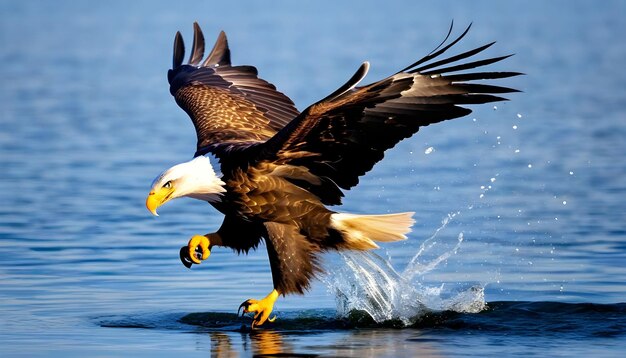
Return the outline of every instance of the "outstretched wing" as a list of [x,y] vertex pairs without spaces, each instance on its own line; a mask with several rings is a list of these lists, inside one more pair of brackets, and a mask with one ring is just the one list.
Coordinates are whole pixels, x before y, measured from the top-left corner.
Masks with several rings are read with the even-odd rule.
[[223,149],[244,146],[265,141],[273,136],[288,123],[299,114],[292,101],[286,96],[276,90],[275,86],[257,77],[257,69],[251,66],[231,66],[229,49],[225,33],[221,32],[211,52],[203,62],[205,42],[202,32],[198,24],[194,22],[194,41],[188,64],[182,65],[185,50],[182,35],[177,31],[174,43],[173,67],[168,73],[171,93],[180,107],[190,116],[197,133],[197,156],[219,148]]
[[515,72],[458,72],[492,64],[510,56],[504,56],[470,62],[454,63],[475,55],[490,47],[493,43],[443,59],[437,59],[463,38],[471,25],[458,38],[446,45],[452,28],[443,42],[430,54],[388,78],[362,87],[355,87],[366,74],[369,64],[365,62],[348,82],[332,94],[308,108],[265,144],[265,155],[283,164],[300,165],[307,167],[311,173],[323,179],[321,185],[309,185],[306,189],[317,195],[327,204],[340,204],[342,194],[338,187],[346,190],[356,185],[359,177],[369,171],[384,155],[384,151],[417,132],[420,127],[469,114],[472,110],[459,106],[506,100],[493,94],[517,92],[509,88],[471,82],[475,80],[506,78],[520,74]]

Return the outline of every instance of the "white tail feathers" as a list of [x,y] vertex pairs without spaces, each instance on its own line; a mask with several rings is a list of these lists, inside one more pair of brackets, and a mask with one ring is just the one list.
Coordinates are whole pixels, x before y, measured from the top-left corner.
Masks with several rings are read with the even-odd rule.
[[331,226],[342,233],[345,241],[346,248],[357,250],[366,250],[379,248],[374,241],[383,242],[390,242],[408,239],[405,235],[411,231],[411,227],[416,221],[412,218],[414,212],[379,215],[360,215],[344,213],[336,213],[331,215]]

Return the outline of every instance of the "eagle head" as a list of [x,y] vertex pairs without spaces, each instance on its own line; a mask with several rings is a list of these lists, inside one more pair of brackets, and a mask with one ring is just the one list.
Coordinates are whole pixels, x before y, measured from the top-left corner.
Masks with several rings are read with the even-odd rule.
[[181,197],[189,197],[210,202],[217,202],[221,200],[221,196],[226,190],[224,187],[225,183],[221,180],[215,172],[209,159],[204,156],[198,156],[191,160],[174,166],[168,169],[154,179],[150,192],[146,200],[146,206],[153,215],[158,216],[156,209],[170,200]]

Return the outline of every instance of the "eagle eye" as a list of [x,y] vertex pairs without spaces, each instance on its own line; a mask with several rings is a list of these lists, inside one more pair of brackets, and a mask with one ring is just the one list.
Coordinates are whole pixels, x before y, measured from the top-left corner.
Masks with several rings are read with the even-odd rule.
[[162,187],[167,189],[171,188],[171,181],[167,181]]

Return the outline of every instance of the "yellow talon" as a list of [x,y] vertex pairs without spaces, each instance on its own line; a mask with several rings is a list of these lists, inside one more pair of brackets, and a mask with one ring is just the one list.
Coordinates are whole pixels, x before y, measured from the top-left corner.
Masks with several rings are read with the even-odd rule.
[[276,316],[270,318],[269,316],[272,312],[274,304],[280,293],[275,289],[264,298],[260,300],[250,299],[244,302],[240,305],[239,309],[243,308],[243,314],[251,312],[255,313],[251,327],[254,328],[261,325],[267,321],[272,322],[276,321]]
[[189,257],[195,264],[199,264],[202,262],[196,256],[195,252],[197,247],[200,247],[202,251],[202,260],[206,260],[210,255],[210,243],[209,239],[205,236],[199,235],[194,235],[190,240],[188,244]]

